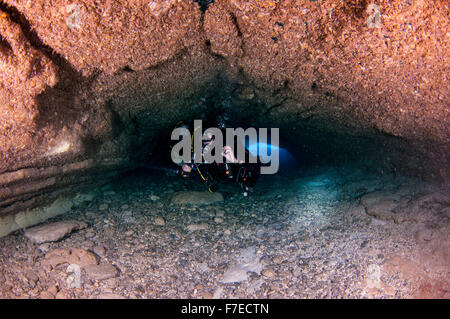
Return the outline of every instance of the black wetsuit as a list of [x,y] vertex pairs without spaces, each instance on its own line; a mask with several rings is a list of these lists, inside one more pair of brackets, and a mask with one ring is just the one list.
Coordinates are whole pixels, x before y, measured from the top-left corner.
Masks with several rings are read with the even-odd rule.
[[[203,181],[207,184],[208,189],[212,192],[216,191],[220,182],[226,180],[232,180],[239,184],[244,191],[248,193],[252,190],[255,185],[260,173],[261,165],[259,162],[255,163],[226,163],[226,159],[222,157],[222,163],[212,162],[214,163],[185,163],[193,169],[189,174],[180,169],[179,171],[182,176],[189,176],[197,173]],[[249,154],[248,150],[245,150],[246,161],[249,159]]]

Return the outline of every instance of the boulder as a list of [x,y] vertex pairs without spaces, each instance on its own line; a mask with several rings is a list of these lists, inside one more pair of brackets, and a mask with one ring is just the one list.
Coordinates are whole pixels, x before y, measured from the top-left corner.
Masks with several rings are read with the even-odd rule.
[[78,248],[74,248],[72,249],[56,249],[46,254],[43,264],[50,266],[54,268],[59,265],[67,263],[68,264],[75,264],[81,267],[84,267],[88,265],[94,264],[98,264],[97,257],[92,253],[84,249]]
[[48,242],[54,242],[62,239],[72,232],[78,230],[86,228],[87,224],[83,222],[75,221],[60,221],[62,222],[57,222],[40,226],[33,227],[25,230],[25,236],[33,242],[37,244]]
[[379,219],[388,221],[390,220],[394,220],[394,209],[398,206],[399,196],[381,191],[377,191],[366,195],[361,198],[361,203],[364,207],[368,215],[373,216]]
[[83,268],[86,273],[87,277],[93,280],[103,280],[116,277],[118,276],[119,272],[117,268],[110,264],[99,265],[91,264],[92,265],[88,265]]
[[171,202],[174,204],[182,205],[183,204],[206,205],[214,203],[223,201],[223,197],[222,194],[217,192],[213,193],[205,191],[201,192],[202,191],[181,191],[183,192],[178,192],[173,195]]

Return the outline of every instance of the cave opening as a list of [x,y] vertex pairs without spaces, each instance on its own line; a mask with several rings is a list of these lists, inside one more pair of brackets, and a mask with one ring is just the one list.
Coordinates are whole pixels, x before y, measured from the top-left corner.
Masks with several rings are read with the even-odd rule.
[[[125,113],[110,100],[108,106],[112,127],[112,137],[122,141],[128,157],[127,165],[102,182],[102,175],[98,175],[99,187],[92,189],[90,195],[72,205],[69,212],[52,218],[43,224],[6,236],[0,243],[4,256],[17,246],[23,255],[33,255],[46,269],[34,285],[43,291],[43,296],[70,298],[95,296],[105,298],[124,296],[131,298],[218,298],[275,297],[280,298],[407,297],[417,290],[417,282],[410,277],[397,277],[398,257],[406,252],[433,268],[440,277],[445,266],[445,252],[437,247],[436,239],[446,235],[448,200],[440,185],[426,182],[396,171],[397,155],[388,149],[394,144],[401,148],[405,141],[377,132],[353,132],[347,128],[340,130],[329,124],[331,120],[311,117],[301,120],[295,117],[274,121],[269,111],[256,113],[256,108],[275,110],[255,98],[244,100],[235,97],[248,89],[230,84],[232,95],[222,89],[218,93],[202,92],[187,102],[196,104],[186,117],[178,115],[154,131],[154,120],[146,116],[136,118],[131,112]],[[217,179],[217,187],[211,193],[199,169],[187,178],[180,176],[180,167],[171,159],[171,131],[180,122],[204,121],[203,130],[218,125],[218,119],[227,119],[226,128],[279,128],[279,170],[274,174],[260,175],[251,193],[246,195],[237,179],[225,175]],[[67,263],[80,264],[82,269],[81,292],[73,290],[75,283],[67,281],[73,275]],[[440,256],[431,263],[418,247],[431,244]],[[18,295],[29,290],[28,286],[12,285]],[[4,278],[14,278],[14,271],[6,265]],[[90,146],[93,153],[103,144],[100,140]],[[255,144],[245,143],[248,152],[255,152]],[[60,226],[71,235],[58,233]],[[5,279],[4,285],[10,287],[9,279]]]
[[[374,298],[449,297],[449,147],[447,95],[445,72],[442,25],[448,22],[448,9],[441,2],[370,5],[366,0],[352,4],[336,1],[299,1],[187,1],[109,2],[55,8],[50,5],[0,1],[0,84],[0,298]],[[171,152],[175,144],[171,133],[184,121],[194,134],[196,121],[202,121],[204,131],[207,127],[254,129],[259,135],[263,128],[279,130],[266,140],[240,140],[250,154],[278,167],[275,173],[255,175],[262,167],[243,164],[232,150],[233,165],[196,163],[183,170],[186,160],[175,165]],[[407,24],[409,11],[422,19]],[[200,141],[202,153],[214,141]],[[380,6],[390,13],[380,21]],[[228,143],[220,145],[213,154],[224,152]],[[191,154],[195,143],[189,142],[187,153]],[[268,143],[272,152],[261,156]]]

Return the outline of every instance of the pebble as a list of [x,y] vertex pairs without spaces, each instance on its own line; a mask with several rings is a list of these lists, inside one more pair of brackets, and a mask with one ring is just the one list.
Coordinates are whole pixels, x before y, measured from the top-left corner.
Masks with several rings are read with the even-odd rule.
[[119,273],[118,269],[112,265],[109,264],[97,265],[92,264],[84,267],[83,268],[88,278],[95,280],[103,280],[111,278],[117,277]]
[[85,234],[85,238],[89,239],[90,238],[94,237],[95,235],[95,231],[91,229],[87,230]]
[[99,206],[99,210],[102,211],[103,211],[109,208],[109,205],[107,204],[102,204]]
[[202,292],[200,292],[199,295],[200,298],[205,299],[213,299],[213,294],[210,293],[206,291]]
[[160,226],[164,226],[166,223],[164,219],[165,218],[160,217],[156,217],[154,221],[154,224]]
[[47,292],[54,296],[58,293],[58,290],[56,286],[53,285],[51,286],[47,289]]
[[223,223],[224,219],[220,217],[215,217],[214,220],[214,222],[218,224]]
[[268,278],[272,278],[276,276],[275,271],[269,268],[268,269],[264,269],[262,272],[262,274],[263,276]]
[[231,231],[228,229],[224,231],[224,235],[229,236],[231,235]]
[[433,232],[431,229],[427,228],[426,228],[416,232],[415,237],[416,241],[419,243],[425,242],[431,240],[433,236]]
[[40,294],[40,298],[43,299],[55,299],[55,296],[49,292],[47,291],[42,291]]
[[273,263],[276,264],[281,264],[283,260],[280,256],[275,256],[272,260]]
[[130,236],[134,234],[134,231],[132,230],[128,230],[130,231],[127,231],[123,234],[126,236]]
[[50,244],[48,243],[44,243],[40,245],[39,244],[38,248],[41,252],[45,253],[48,252],[50,248]]
[[104,257],[106,255],[106,251],[105,247],[101,246],[96,246],[93,248],[93,252],[100,257]]
[[203,230],[207,230],[208,228],[208,224],[204,223],[200,223],[202,224],[191,224],[186,227],[188,229],[186,230],[192,231]]
[[150,198],[152,201],[156,201],[160,199],[160,197],[155,195],[151,195]]

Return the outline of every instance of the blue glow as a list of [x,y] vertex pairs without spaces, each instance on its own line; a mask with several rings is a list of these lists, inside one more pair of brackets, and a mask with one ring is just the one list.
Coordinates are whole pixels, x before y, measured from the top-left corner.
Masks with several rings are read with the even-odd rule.
[[[269,161],[272,150],[278,150],[279,154],[279,162],[281,166],[291,165],[296,163],[295,159],[290,152],[283,148],[265,143],[256,143],[247,147],[248,151],[254,156],[261,156],[260,158],[265,161]],[[262,150],[264,154],[261,154],[261,150]]]

